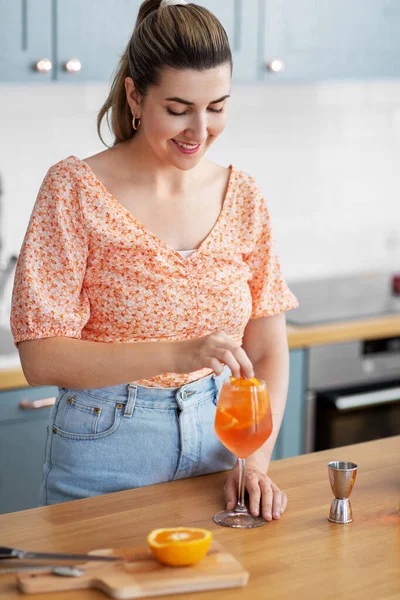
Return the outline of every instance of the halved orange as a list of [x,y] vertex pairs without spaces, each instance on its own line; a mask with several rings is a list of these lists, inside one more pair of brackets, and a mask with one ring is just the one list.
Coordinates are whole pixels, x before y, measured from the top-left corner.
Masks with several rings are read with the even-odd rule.
[[205,529],[186,527],[178,527],[176,528],[170,528],[156,529],[150,532],[147,537],[147,541],[151,551],[158,561],[164,564],[172,566],[185,566],[192,565],[200,561],[207,553],[210,547],[212,540],[212,532]]

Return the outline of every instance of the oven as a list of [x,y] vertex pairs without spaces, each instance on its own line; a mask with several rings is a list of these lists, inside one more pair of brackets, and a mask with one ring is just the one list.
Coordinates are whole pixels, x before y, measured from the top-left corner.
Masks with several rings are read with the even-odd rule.
[[308,386],[306,398],[305,451],[310,452],[352,444],[400,434],[400,336],[397,336],[310,347],[308,354]]

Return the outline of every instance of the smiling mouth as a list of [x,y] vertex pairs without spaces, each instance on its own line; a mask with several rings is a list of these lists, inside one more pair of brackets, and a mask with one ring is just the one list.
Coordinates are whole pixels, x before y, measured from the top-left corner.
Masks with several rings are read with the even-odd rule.
[[199,147],[202,144],[190,144],[178,141],[179,140],[172,139],[172,141],[182,148],[189,150],[193,150]]

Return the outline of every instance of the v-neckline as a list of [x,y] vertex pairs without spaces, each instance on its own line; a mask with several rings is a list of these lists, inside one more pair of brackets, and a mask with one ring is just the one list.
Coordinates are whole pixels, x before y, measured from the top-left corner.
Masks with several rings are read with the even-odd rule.
[[148,237],[155,243],[174,256],[182,263],[187,263],[196,258],[208,246],[225,215],[229,210],[230,201],[233,195],[234,185],[236,178],[236,170],[232,164],[229,167],[230,171],[220,212],[214,225],[207,235],[196,249],[187,257],[183,256],[166,242],[160,238],[141,222],[120,202],[116,198],[105,186],[86,162],[75,155],[71,155],[69,158],[77,161],[81,164],[95,184],[100,187],[108,199],[131,221]]

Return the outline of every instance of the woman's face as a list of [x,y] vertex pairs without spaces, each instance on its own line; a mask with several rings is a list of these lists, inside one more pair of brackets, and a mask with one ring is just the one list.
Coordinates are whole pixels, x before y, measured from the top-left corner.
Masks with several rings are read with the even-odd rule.
[[188,170],[197,165],[215,139],[220,135],[226,126],[228,102],[231,82],[231,69],[229,63],[204,71],[190,70],[178,70],[167,68],[163,70],[159,86],[150,86],[145,97],[140,97],[135,93],[132,80],[127,78],[127,90],[130,107],[141,120],[140,129],[136,135],[146,142],[152,152],[162,163],[172,165],[181,170]]

